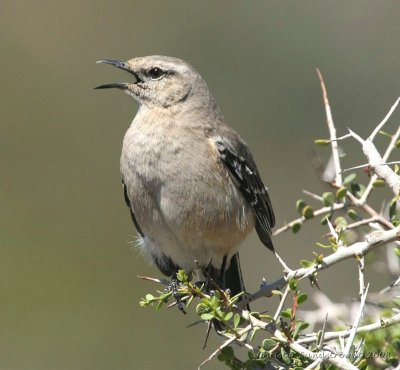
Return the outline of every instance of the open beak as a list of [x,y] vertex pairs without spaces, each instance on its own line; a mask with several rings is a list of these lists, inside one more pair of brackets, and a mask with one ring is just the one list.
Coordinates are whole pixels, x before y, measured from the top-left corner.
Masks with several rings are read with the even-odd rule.
[[[140,80],[136,73],[133,71],[131,69],[127,63],[115,60],[103,59],[105,60],[100,60],[95,63],[100,64],[109,64],[114,66],[120,69],[127,71],[132,74],[136,78],[136,82],[135,83],[140,81]],[[100,85],[94,88],[97,89],[116,88],[123,89],[127,89],[129,85],[129,83],[123,82],[116,82],[118,83],[113,83]]]

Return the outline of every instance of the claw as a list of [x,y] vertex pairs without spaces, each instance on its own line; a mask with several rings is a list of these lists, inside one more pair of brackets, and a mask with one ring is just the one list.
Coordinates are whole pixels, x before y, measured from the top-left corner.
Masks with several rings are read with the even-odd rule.
[[170,283],[168,287],[164,290],[172,292],[175,302],[179,310],[184,314],[186,314],[186,312],[184,308],[184,305],[179,294],[178,288],[179,286],[179,284],[176,278],[172,278]]

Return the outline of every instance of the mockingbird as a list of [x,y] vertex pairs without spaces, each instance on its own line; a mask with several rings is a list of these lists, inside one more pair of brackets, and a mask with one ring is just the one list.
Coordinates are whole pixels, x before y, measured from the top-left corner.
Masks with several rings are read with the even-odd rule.
[[139,109],[124,138],[120,165],[125,199],[138,233],[140,248],[149,254],[162,273],[174,279],[179,268],[190,272],[201,266],[224,288],[229,288],[233,295],[244,290],[238,255],[239,245],[254,228],[263,244],[274,251],[270,237],[275,221],[271,202],[248,146],[232,128],[228,125],[202,77],[191,65],[180,59],[163,56],[146,56],[132,59],[126,62],[114,60],[102,60],[97,63],[109,64],[126,71],[135,77],[136,82],[123,82],[100,85],[97,89],[118,88],[139,102]]

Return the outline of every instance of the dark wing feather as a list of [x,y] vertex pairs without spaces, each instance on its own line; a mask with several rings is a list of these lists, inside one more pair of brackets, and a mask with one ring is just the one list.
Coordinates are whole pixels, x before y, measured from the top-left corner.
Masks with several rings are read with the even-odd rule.
[[124,196],[126,204],[128,207],[130,211],[131,217],[134,224],[138,233],[139,233],[141,237],[144,237],[144,234],[141,229],[138,223],[134,213],[131,206],[127,191],[127,189],[126,185],[122,179],[123,188],[124,192]]
[[250,205],[254,212],[256,217],[256,230],[260,239],[272,252],[274,249],[271,239],[271,229],[275,224],[275,218],[270,198],[266,188],[263,183],[253,158],[247,146],[237,135],[234,131],[225,129],[222,133],[214,138],[219,152],[220,158],[230,173],[241,192]]

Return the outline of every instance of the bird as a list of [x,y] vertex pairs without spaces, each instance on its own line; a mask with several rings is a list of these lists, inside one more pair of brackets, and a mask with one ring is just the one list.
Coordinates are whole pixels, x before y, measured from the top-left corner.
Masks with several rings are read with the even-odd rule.
[[240,245],[254,228],[263,244],[274,253],[271,231],[275,223],[275,217],[268,191],[262,180],[248,145],[226,121],[205,81],[197,70],[184,60],[167,56],[153,55],[122,61],[106,59],[97,62],[113,66],[129,73],[135,80],[131,82],[118,82],[100,85],[96,89],[117,88],[138,102],[138,111],[124,137],[120,165],[125,200],[138,234],[138,245],[141,251],[145,252],[164,275],[176,283],[176,274],[181,268],[188,272],[204,271],[224,289],[229,289],[232,295],[245,291],[238,253]]

